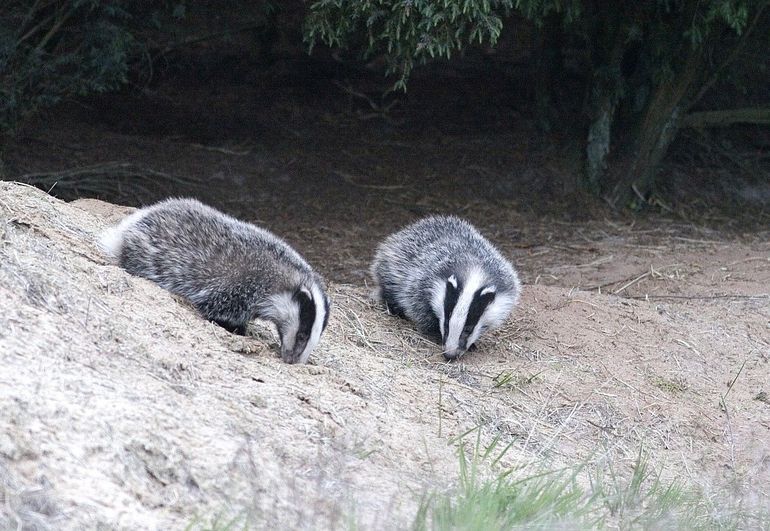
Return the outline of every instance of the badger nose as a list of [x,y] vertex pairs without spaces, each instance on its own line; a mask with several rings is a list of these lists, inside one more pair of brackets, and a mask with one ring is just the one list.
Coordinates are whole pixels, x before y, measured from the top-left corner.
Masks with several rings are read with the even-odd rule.
[[464,350],[460,349],[453,349],[455,350],[444,351],[443,354],[444,358],[448,361],[450,361],[459,358],[464,352]]

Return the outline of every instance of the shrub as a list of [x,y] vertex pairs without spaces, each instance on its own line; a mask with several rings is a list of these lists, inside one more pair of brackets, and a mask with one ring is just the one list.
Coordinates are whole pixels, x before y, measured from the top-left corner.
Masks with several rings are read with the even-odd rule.
[[118,87],[126,81],[129,57],[136,51],[137,43],[128,28],[131,18],[123,0],[71,0],[61,1],[31,0],[12,0],[0,6],[0,131],[11,132],[28,116],[65,98],[107,91]]
[[[547,83],[536,82],[542,101],[555,101],[548,94],[565,74],[564,47],[571,46],[584,50],[585,63],[580,65],[586,105],[584,130],[586,163],[583,182],[594,192],[605,194],[612,204],[632,207],[637,199],[647,200],[653,189],[657,168],[687,115],[746,45],[746,34],[766,35],[768,31],[767,0],[644,0],[632,3],[583,0],[335,0],[316,0],[310,5],[305,34],[310,45],[321,43],[331,46],[362,48],[364,55],[385,54],[390,63],[390,73],[399,73],[396,86],[404,89],[414,66],[437,57],[447,58],[470,44],[485,42],[495,45],[507,16],[514,11],[530,19],[540,31],[537,72]],[[765,117],[767,112],[741,114],[744,118]]]

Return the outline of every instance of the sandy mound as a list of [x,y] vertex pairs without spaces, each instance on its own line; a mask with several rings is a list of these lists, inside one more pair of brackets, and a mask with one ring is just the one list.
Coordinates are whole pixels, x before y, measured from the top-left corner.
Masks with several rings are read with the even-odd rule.
[[308,366],[287,366],[277,358],[277,339],[269,327],[255,325],[249,338],[236,337],[200,319],[188,305],[150,283],[106,263],[95,244],[96,234],[126,211],[94,201],[65,204],[31,187],[0,182],[0,508],[0,529],[24,522],[32,528],[93,528],[156,529],[183,528],[190,523],[237,518],[253,527],[340,527],[353,521],[367,527],[402,528],[411,522],[423,493],[448,489],[456,482],[458,462],[452,438],[481,425],[483,439],[514,443],[501,466],[544,461],[566,464],[612,459],[621,470],[635,460],[641,443],[668,476],[682,476],[711,490],[729,484],[734,491],[767,502],[770,479],[770,341],[770,312],[767,298],[636,300],[554,287],[528,286],[514,320],[459,363],[444,364],[436,347],[368,302],[366,288],[337,285],[330,288],[334,306],[328,330]]

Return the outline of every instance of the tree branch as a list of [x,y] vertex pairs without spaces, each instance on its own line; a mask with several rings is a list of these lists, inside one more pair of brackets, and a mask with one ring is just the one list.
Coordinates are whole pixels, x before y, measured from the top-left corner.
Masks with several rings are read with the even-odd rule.
[[766,1],[757,11],[754,17],[748,25],[739,40],[728,55],[719,65],[708,80],[703,84],[698,92],[692,100],[688,103],[688,108],[692,108],[714,85],[719,79],[729,65],[733,63],[739,56],[748,42],[750,36],[770,3]]
[[682,127],[698,128],[711,127],[724,127],[739,123],[752,124],[770,124],[770,108],[740,108],[736,109],[696,112],[686,115],[681,122]]

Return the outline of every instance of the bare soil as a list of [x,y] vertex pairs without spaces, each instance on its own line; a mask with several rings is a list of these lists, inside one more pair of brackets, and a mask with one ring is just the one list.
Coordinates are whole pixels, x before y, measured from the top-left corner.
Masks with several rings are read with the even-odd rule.
[[[770,243],[765,206],[753,207],[750,218],[714,208],[709,194],[670,217],[618,215],[583,199],[575,184],[579,161],[567,158],[571,136],[564,130],[539,138],[521,101],[501,93],[476,94],[457,80],[455,96],[436,99],[435,89],[411,95],[393,116],[368,117],[371,107],[322,80],[301,93],[305,106],[295,106],[296,94],[270,86],[186,88],[182,99],[169,88],[146,102],[122,97],[61,109],[27,131],[5,156],[7,177],[34,183],[68,200],[87,195],[135,206],[170,195],[194,195],[239,217],[264,225],[289,240],[328,277],[334,306],[328,330],[308,366],[286,366],[277,358],[277,339],[270,327],[255,323],[249,338],[236,337],[200,319],[186,303],[106,262],[94,244],[95,235],[129,210],[90,199],[67,204],[27,186],[0,182],[0,495],[0,527],[77,528],[164,529],[236,516],[256,528],[329,528],[355,523],[374,528],[402,528],[412,521],[423,493],[448,491],[457,480],[456,437],[480,425],[484,444],[498,437],[512,448],[498,466],[572,465],[584,462],[628,472],[642,446],[656,469],[700,487],[716,501],[731,496],[757,506],[770,504]],[[437,347],[369,301],[366,270],[378,239],[405,223],[430,212],[452,212],[469,218],[513,260],[526,284],[522,301],[509,323],[457,363],[444,363]]]

